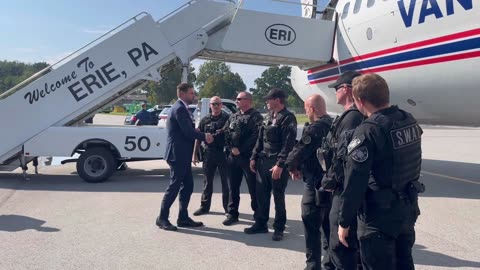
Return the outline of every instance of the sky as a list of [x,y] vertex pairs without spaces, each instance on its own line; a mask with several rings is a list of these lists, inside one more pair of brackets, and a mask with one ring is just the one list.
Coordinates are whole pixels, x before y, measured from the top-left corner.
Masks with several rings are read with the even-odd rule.
[[[188,0],[83,0],[79,1],[65,0],[0,0],[0,36],[2,40],[0,44],[0,60],[17,61],[30,63],[39,62],[46,62],[52,64],[78,49],[137,14],[144,11],[149,13],[157,20],[184,4]],[[301,6],[269,0],[245,0],[243,8],[248,9],[279,14],[301,16]],[[254,87],[254,80],[259,77],[266,67],[237,64],[229,64],[234,72],[238,72],[243,79],[248,88]],[[204,62],[195,59],[192,63],[198,72],[199,65]],[[296,2],[300,3],[300,0],[289,0]]]

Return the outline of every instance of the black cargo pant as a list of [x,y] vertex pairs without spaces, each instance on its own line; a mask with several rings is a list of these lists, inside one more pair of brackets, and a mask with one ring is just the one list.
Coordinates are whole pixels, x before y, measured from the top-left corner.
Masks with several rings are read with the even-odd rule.
[[355,270],[358,268],[359,260],[358,242],[357,235],[357,225],[356,218],[349,228],[349,234],[347,240],[349,247],[344,246],[339,240],[338,235],[339,212],[341,207],[340,202],[341,204],[340,198],[341,190],[337,189],[333,194],[332,205],[329,217],[330,221],[330,256],[333,263],[338,270]]
[[[305,189],[302,198],[302,203],[301,207],[302,213],[302,219],[304,226],[306,249],[306,265],[305,270],[335,269],[330,259],[328,249],[329,245],[330,229],[329,221],[328,217],[330,209],[330,194],[326,192],[320,194],[321,199],[316,194],[315,186],[312,178],[307,178],[305,181]],[[322,254],[323,256],[323,260],[321,260]]]
[[234,218],[238,218],[239,214],[240,192],[240,188],[243,177],[245,178],[250,196],[251,200],[250,206],[254,213],[254,218],[257,209],[256,192],[256,176],[249,168],[249,159],[243,156],[234,156],[230,154],[228,158],[228,165],[230,170],[229,185],[229,193],[228,212],[229,216]]
[[226,158],[225,154],[223,149],[207,149],[204,156],[203,166],[204,174],[204,178],[203,191],[201,199],[201,208],[209,212],[211,205],[211,201],[213,190],[213,182],[217,168],[219,172],[221,180],[222,192],[222,204],[225,212],[227,212],[228,208],[229,193],[228,182],[228,170]]
[[[381,270],[385,269],[398,270],[411,270],[415,269],[412,256],[412,248],[415,242],[415,234],[414,225],[417,217],[416,210],[411,204],[406,203],[405,206],[407,210],[402,216],[403,223],[401,225],[398,235],[394,236],[382,232],[377,230],[366,231],[362,232],[359,230],[360,251],[364,270]],[[364,227],[361,219],[359,219],[359,228]]]
[[284,168],[280,177],[280,179],[272,180],[272,172],[269,170],[276,164],[277,160],[276,156],[272,157],[265,157],[259,158],[256,162],[257,177],[256,188],[256,192],[258,207],[255,223],[261,226],[266,226],[269,219],[269,214],[271,197],[271,193],[273,193],[275,208],[275,217],[273,225],[274,230],[283,232],[285,228],[286,220],[285,195],[285,190],[287,186],[289,175],[288,170]]

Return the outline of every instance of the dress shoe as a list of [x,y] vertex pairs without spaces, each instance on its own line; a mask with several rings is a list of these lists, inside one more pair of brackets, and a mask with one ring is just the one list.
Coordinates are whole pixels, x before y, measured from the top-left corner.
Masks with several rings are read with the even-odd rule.
[[204,208],[200,208],[193,213],[194,216],[198,216],[203,215],[209,213],[209,210],[203,209]]
[[275,230],[272,236],[272,240],[275,241],[280,241],[282,240],[284,235],[283,231],[281,231]]
[[232,225],[238,222],[239,220],[239,219],[232,216],[227,216],[227,217],[223,222],[222,221],[223,225],[228,226]]
[[245,228],[244,231],[247,234],[267,233],[268,233],[268,227],[265,225],[258,225],[256,222],[255,224],[248,228]]
[[161,220],[157,218],[156,223],[157,226],[162,229],[168,231],[176,231],[177,229],[177,227],[173,225],[167,220]]
[[203,223],[201,222],[197,222],[191,219],[191,218],[187,218],[182,220],[177,220],[177,226],[180,227],[199,227],[203,226]]

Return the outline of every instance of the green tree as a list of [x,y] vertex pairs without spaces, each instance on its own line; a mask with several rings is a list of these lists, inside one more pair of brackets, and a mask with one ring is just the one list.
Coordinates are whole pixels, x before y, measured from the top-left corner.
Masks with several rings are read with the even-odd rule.
[[232,99],[236,97],[237,92],[245,90],[246,87],[242,79],[238,73],[234,73],[230,70],[230,66],[218,61],[208,61],[200,66],[196,84],[200,91],[199,93],[200,97],[206,97],[219,96],[223,98],[228,98]]
[[[147,91],[147,97],[150,103],[155,104],[169,104],[173,101],[177,99],[177,95],[176,90],[177,85],[181,83],[182,73],[182,64],[179,59],[175,59],[168,64],[163,67],[161,71],[162,80],[159,82],[149,82],[145,88],[143,89]],[[195,81],[196,77],[194,71],[194,69],[191,65],[190,68],[188,78],[188,82],[191,83]]]
[[232,73],[231,72],[230,66],[229,66],[223,62],[217,61],[205,61],[199,68],[199,72],[195,82],[196,87],[200,90],[203,88],[209,78],[214,75],[220,75],[228,73]]
[[303,107],[303,102],[294,90],[292,86],[290,81],[291,67],[287,66],[275,66],[267,69],[262,73],[261,77],[256,79],[255,82],[256,88],[251,88],[250,90],[254,98],[254,102],[256,107],[260,108],[264,107],[264,102],[263,97],[273,88],[278,88],[282,89],[286,92],[287,96],[287,105],[291,107]]
[[41,62],[32,64],[28,64],[15,61],[0,61],[0,94],[10,89],[21,82],[28,78],[37,72],[49,66],[47,63]]

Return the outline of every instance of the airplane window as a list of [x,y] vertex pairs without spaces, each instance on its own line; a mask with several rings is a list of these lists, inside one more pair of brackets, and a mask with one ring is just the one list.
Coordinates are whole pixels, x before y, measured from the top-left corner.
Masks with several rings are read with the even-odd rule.
[[367,3],[367,8],[368,8],[372,7],[375,3],[375,0],[368,0]]
[[343,20],[347,18],[350,5],[350,2],[349,2],[345,4],[342,14],[342,20]]
[[356,0],[354,7],[353,13],[356,14],[359,12],[362,2],[362,0]]

